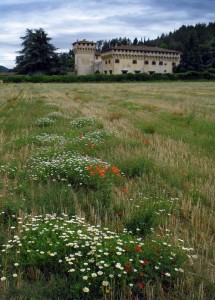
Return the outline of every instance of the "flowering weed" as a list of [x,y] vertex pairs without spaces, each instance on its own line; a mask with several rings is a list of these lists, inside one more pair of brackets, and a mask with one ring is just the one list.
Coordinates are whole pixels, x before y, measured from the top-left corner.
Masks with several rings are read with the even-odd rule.
[[77,118],[71,121],[70,123],[73,127],[80,128],[88,126],[92,126],[98,124],[99,124],[99,122],[96,118],[88,117],[80,117],[78,118]]
[[109,164],[98,159],[87,156],[80,155],[79,153],[70,151],[57,154],[50,154],[50,151],[41,151],[29,160],[28,167],[27,165],[28,170],[27,170],[29,177],[35,180],[46,180],[50,178],[57,180],[65,181],[73,184],[77,184],[84,185],[88,187],[96,188],[108,186],[115,182],[119,181],[122,175],[119,169]]
[[16,233],[15,227],[11,228],[14,232],[14,236],[3,245],[0,255],[1,266],[0,271],[0,277],[3,285],[5,281],[9,285],[17,281],[17,277],[21,277],[25,280],[35,280],[34,273],[38,268],[43,274],[56,273],[68,276],[72,291],[79,294],[89,293],[89,299],[94,299],[109,291],[126,284],[129,286],[132,293],[140,293],[145,286],[157,281],[160,281],[165,288],[170,288],[174,281],[183,271],[182,267],[190,250],[179,245],[173,247],[166,239],[158,240],[145,241],[140,238],[132,237],[125,229],[123,233],[118,233],[107,228],[101,229],[99,225],[95,226],[85,223],[84,219],[76,216],[70,218],[65,213],[58,217],[54,214],[50,215],[28,216],[23,220],[19,217],[19,231]]
[[36,126],[40,127],[44,127],[52,125],[55,123],[55,120],[45,117],[43,118],[38,118],[33,124]]

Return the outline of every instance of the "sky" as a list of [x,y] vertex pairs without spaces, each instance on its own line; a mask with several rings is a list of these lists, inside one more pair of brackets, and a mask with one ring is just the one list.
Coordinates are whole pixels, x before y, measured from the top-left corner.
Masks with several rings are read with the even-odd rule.
[[25,36],[26,29],[36,29],[43,28],[50,38],[52,38],[51,42],[58,50],[58,52],[68,52],[74,42],[78,40],[86,39],[91,41],[106,40],[119,37],[126,37],[132,40],[136,37],[139,38],[153,39],[162,34],[167,34],[171,31],[176,30],[183,25],[194,25],[198,23],[204,23],[215,22],[215,0],[109,0],[5,0],[0,1],[0,65],[10,68],[15,67],[15,57],[19,54],[16,52],[22,49],[20,37]]

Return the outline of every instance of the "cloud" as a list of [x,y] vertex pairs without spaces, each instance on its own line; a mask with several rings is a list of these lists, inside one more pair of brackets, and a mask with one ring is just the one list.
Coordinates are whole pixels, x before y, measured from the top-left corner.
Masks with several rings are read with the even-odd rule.
[[163,33],[168,33],[178,28],[182,25],[194,25],[197,23],[205,23],[212,22],[215,18],[215,0],[170,0],[99,0],[78,0],[74,1],[68,0],[42,0],[38,1],[32,0],[7,0],[6,3],[0,3],[1,22],[0,45],[0,63],[6,66],[13,67],[15,58],[17,53],[21,48],[21,43],[20,36],[24,36],[27,29],[43,28],[52,39],[52,43],[61,51],[69,50],[72,43],[78,39],[84,38],[95,41],[102,39],[110,39],[114,37],[125,36],[132,39],[135,37],[155,38]]

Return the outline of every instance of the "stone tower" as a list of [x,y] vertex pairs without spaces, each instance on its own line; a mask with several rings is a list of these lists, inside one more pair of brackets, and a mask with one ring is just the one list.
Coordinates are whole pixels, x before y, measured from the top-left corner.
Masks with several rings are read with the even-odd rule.
[[93,65],[95,61],[95,54],[96,44],[92,42],[86,41],[84,38],[84,40],[73,43],[73,51],[75,55],[75,70],[77,75],[83,75],[92,74],[93,72]]

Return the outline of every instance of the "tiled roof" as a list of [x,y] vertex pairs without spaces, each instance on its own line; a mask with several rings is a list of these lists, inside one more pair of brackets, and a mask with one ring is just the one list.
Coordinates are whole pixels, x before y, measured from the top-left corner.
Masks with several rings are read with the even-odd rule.
[[101,51],[103,52],[107,52],[111,50],[122,50],[141,51],[150,51],[163,52],[176,53],[180,53],[179,51],[173,50],[157,47],[144,46],[128,45],[120,45],[122,46],[110,47],[109,49]]

